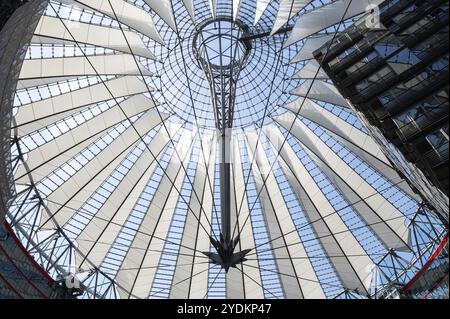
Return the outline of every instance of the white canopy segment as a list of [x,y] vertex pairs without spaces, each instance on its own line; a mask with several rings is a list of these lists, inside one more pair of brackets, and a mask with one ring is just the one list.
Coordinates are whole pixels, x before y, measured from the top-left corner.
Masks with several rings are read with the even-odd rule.
[[313,52],[324,45],[324,44],[333,39],[334,35],[335,34],[328,34],[324,33],[326,34],[320,34],[316,36],[311,36],[304,40],[304,44],[303,45],[295,56],[291,61],[291,63],[296,63],[298,62],[310,60],[314,58],[313,56]]
[[[8,218],[34,256],[55,279],[76,272],[83,284],[82,298],[288,298],[297,299],[336,298],[349,291],[363,298],[372,296],[373,267],[387,252],[411,253],[408,224],[422,201],[395,170],[348,104],[313,58],[313,52],[332,39],[345,23],[381,1],[267,0],[50,0],[38,23],[18,74],[11,132],[17,197]],[[240,69],[235,79],[222,83],[230,100],[231,118],[223,131],[217,130],[214,84],[204,65],[223,59],[218,68]],[[216,57],[206,57],[200,62],[198,51],[209,45],[229,45]],[[229,225],[229,241],[220,240]],[[230,259],[225,259],[224,249],[232,252]],[[225,52],[240,51],[239,56],[230,56]]]
[[294,79],[314,79],[314,78],[318,79],[327,80],[328,79],[328,75],[321,69],[319,63],[315,60],[309,60],[302,69],[293,76]]
[[239,11],[241,4],[244,1],[242,0],[233,0],[233,19],[236,19],[239,13]]
[[51,58],[47,59],[34,59],[25,61],[20,76],[20,80],[30,80],[38,78],[72,78],[80,76],[113,75],[134,75],[139,76],[141,73],[148,76],[153,74],[140,63],[136,63],[134,57],[130,54],[118,54],[113,56],[107,55],[92,56],[88,59],[81,57]]
[[272,0],[256,0],[256,10],[254,22],[254,25],[257,25],[261,18],[264,13]]
[[[57,39],[76,42],[107,48],[128,53],[131,53],[154,60],[155,56],[146,47],[141,38],[136,33],[129,31],[122,32],[121,30],[102,26],[88,24],[81,22],[77,22],[70,20],[63,21],[57,17],[43,16],[36,30],[35,36],[31,43],[57,43]],[[127,41],[124,40],[125,36]]]
[[[350,0],[341,0],[332,2],[326,5],[310,11],[306,13],[297,21],[289,38],[285,43],[285,46],[288,46],[320,31],[340,23],[342,21],[364,13],[373,9],[377,5],[381,4],[384,0],[360,0],[356,1]],[[304,2],[302,1],[292,0],[287,2],[295,1],[293,2]]]
[[183,0],[184,5],[189,13],[193,21],[195,22],[195,13],[194,0]]
[[217,14],[217,0],[208,0],[210,5],[211,15],[212,13],[213,18],[215,18]]
[[[293,90],[292,94],[299,96],[306,97],[344,107],[350,107],[349,102],[344,98],[342,96],[335,87],[335,86],[329,83],[322,80],[311,80],[307,79],[309,80],[304,81],[301,86]],[[315,73],[319,72],[318,68]]]
[[156,41],[162,44],[164,44],[159,34],[151,17],[146,11],[131,4],[123,0],[64,0],[60,3],[71,4],[75,3],[79,6],[82,5],[89,9],[97,11],[104,14],[113,19],[117,19],[118,21],[123,23]]
[[273,33],[277,32],[280,28],[288,22],[288,20],[297,15],[297,13],[301,10],[308,4],[312,1],[308,0],[281,0],[277,15],[277,17],[273,27],[272,32]]

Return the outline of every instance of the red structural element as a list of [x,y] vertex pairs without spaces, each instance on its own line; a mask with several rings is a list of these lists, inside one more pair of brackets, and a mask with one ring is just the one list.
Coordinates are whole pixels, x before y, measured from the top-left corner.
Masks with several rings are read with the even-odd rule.
[[[4,226],[8,233],[14,241],[20,250],[32,266],[34,268],[45,278],[50,286],[54,284],[54,281],[49,275],[34,259],[29,253],[14,233],[14,232],[8,223],[5,220]],[[34,289],[43,298],[47,299],[50,297],[45,294],[42,290],[33,283],[16,263],[13,258],[9,255],[2,245],[0,245],[0,250],[17,271]],[[23,298],[17,290],[13,288],[11,284],[5,278],[1,277],[1,278],[8,286],[15,293],[20,297]]]
[[[441,253],[445,247],[445,246],[448,242],[449,238],[447,234],[437,249],[427,262],[417,274],[413,277],[409,283],[402,288],[402,292],[407,292],[419,279],[430,267],[436,259]],[[436,287],[436,286],[429,291],[430,294]]]
[[47,280],[50,285],[54,284],[54,281],[49,275],[33,258],[22,244],[20,240],[18,239],[10,225],[5,221],[4,226],[10,235],[16,243],[18,247],[23,253],[37,271],[43,275]]
[[38,292],[41,297],[46,298],[48,298],[48,296],[43,293],[29,278],[25,275],[21,269],[15,262],[8,254],[4,248],[0,245],[0,252],[1,250],[8,260],[22,277]]

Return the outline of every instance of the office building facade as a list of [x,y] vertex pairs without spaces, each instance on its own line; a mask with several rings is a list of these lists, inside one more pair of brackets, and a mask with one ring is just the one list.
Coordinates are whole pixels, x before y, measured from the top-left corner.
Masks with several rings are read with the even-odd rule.
[[427,202],[440,211],[444,217],[448,216],[448,156],[449,144],[448,125],[449,103],[448,61],[449,51],[448,33],[449,29],[448,1],[436,0],[423,1],[405,0],[390,0],[383,3],[338,36],[333,41],[326,44],[313,54],[344,97],[350,100],[353,106],[389,158]]

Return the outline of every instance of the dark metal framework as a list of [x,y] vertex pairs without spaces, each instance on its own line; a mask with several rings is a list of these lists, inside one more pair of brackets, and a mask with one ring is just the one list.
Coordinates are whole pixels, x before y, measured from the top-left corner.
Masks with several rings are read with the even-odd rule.
[[233,128],[233,120],[235,104],[236,88],[241,71],[246,64],[252,48],[252,44],[250,40],[240,40],[248,34],[249,28],[239,21],[234,21],[228,17],[218,17],[204,23],[198,27],[198,33],[194,36],[193,45],[194,53],[210,84],[213,108],[216,122],[216,129],[224,135],[226,130]]
[[[421,205],[416,213],[410,221],[410,225],[411,245],[415,251],[421,251],[415,257],[412,262],[403,257],[402,253],[391,250],[379,260],[374,269],[373,288],[374,298],[383,299],[402,298],[407,299],[416,298],[421,299],[426,297],[443,287],[443,289],[437,293],[436,298],[448,298],[448,269],[449,265],[448,252],[448,229],[442,226],[439,216],[430,210],[425,205]],[[410,288],[415,285],[414,289]],[[445,284],[447,288],[445,291]]]
[[[37,239],[35,231],[38,227],[37,222],[41,214],[45,213],[46,207],[46,201],[39,192],[34,183],[31,179],[29,184],[18,191],[17,196],[14,198],[12,208],[9,213],[8,218],[29,250],[40,263],[53,275],[63,280],[73,274],[72,263],[77,249],[62,229],[58,227],[48,232],[45,239]],[[223,163],[226,163],[227,128],[233,127],[234,101],[230,101],[233,97],[233,84],[235,89],[239,76],[237,65],[244,65],[241,58],[239,63],[233,63],[217,68],[211,68],[211,63],[204,59],[206,74],[216,74],[214,86],[210,88],[222,93],[213,95],[223,97],[218,100],[220,107],[215,106],[214,114],[220,111],[221,121],[217,122],[221,133],[223,156]],[[85,266],[90,267],[88,273],[81,281],[81,287],[84,298],[117,298],[119,287],[113,278],[86,259]],[[225,263],[223,259],[224,253],[219,253],[220,260],[216,256],[210,258],[220,264],[225,264],[225,268],[243,260],[245,255],[230,255],[230,247],[234,249],[236,242],[232,242],[230,222],[228,215],[223,213],[229,211],[229,208],[224,208],[222,215],[222,243],[214,241],[217,251],[223,250],[231,259]],[[229,170],[224,167],[222,171],[221,181],[225,181],[222,187],[223,208],[229,203],[226,193],[229,197]],[[14,167],[25,163],[20,151],[20,144],[14,138],[11,145],[18,151],[12,161]],[[435,221],[426,223],[425,229],[431,234],[442,234],[443,226]],[[414,253],[419,260],[425,260],[430,249],[422,247],[422,244],[417,244]],[[356,292],[343,291],[342,295],[349,297],[362,298]],[[411,230],[419,237],[419,233],[414,226]],[[224,86],[224,79],[234,82]],[[236,56],[228,56],[231,61],[236,60]],[[394,276],[400,276],[399,270],[395,270]],[[422,241],[418,240],[418,243],[429,242],[426,238]],[[407,267],[406,272],[416,270]],[[417,215],[422,215],[421,210]]]
[[219,139],[220,157],[221,218],[221,228],[220,241],[211,237],[211,242],[219,254],[205,253],[215,263],[220,265],[228,272],[229,268],[234,267],[241,262],[250,249],[234,254],[235,248],[239,242],[239,237],[232,239],[231,210],[231,164],[230,153],[231,131],[233,123],[237,85],[241,71],[245,66],[250,55],[252,44],[250,40],[240,40],[248,34],[249,28],[239,21],[234,21],[228,17],[218,17],[199,26],[197,33],[194,37],[193,45],[194,53],[210,84],[212,105]]
[[[449,29],[449,0],[431,0],[425,1],[403,0],[401,1],[385,1],[380,7],[380,17],[368,16],[346,30],[333,43],[333,49],[326,53],[327,44],[316,51],[315,56],[343,96],[349,99],[357,110],[362,114],[372,134],[389,157],[409,180],[410,184],[421,193],[424,199],[441,212],[443,218],[448,220],[448,203],[449,185],[448,164],[449,144],[448,127],[449,105],[449,73],[448,69],[449,49],[448,33]],[[390,142],[401,151],[398,155],[389,149]],[[380,26],[367,27],[370,19],[375,19]],[[412,163],[416,168],[413,172],[406,162]]]
[[[89,268],[84,270],[87,274],[80,279],[79,271],[72,266],[77,249],[61,228],[56,228],[46,234],[46,238],[38,241],[32,230],[38,227],[36,223],[41,213],[46,210],[46,205],[35,185],[32,183],[17,193],[7,217],[11,226],[32,257],[54,278],[63,285],[69,280],[73,280],[79,284],[78,290],[83,298],[92,299],[120,299],[118,290],[124,290],[111,276],[88,260],[86,264]],[[418,272],[430,259],[445,237],[448,231],[434,211],[431,211],[423,204],[411,219],[409,227],[412,240],[411,246],[413,255],[413,262],[401,252],[391,250],[381,257],[372,270],[373,276],[370,295],[373,299],[405,298],[408,296],[401,291],[414,277]],[[341,293],[336,295],[334,299],[363,299],[368,297],[347,289],[343,289]],[[442,256],[448,270],[448,242],[446,253]],[[13,162],[16,166],[23,161],[19,157],[14,157]],[[238,257],[245,259],[245,255],[241,256],[239,252]],[[217,264],[224,262],[217,259]],[[442,293],[438,296],[443,298]]]

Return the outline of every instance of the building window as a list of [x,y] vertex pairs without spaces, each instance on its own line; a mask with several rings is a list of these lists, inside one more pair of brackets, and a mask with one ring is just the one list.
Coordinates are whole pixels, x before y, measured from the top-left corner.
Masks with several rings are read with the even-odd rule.
[[364,67],[369,64],[373,62],[378,56],[376,52],[374,51],[372,51],[366,56],[348,68],[346,72],[349,76],[350,75],[356,72],[361,72]]
[[398,53],[388,59],[388,62],[394,64],[400,64],[404,65],[408,68],[420,62],[420,60],[413,52],[408,49],[410,48],[405,48]]
[[350,47],[342,53],[340,54],[335,58],[329,62],[329,66],[332,67],[333,67],[339,63],[347,58],[355,52],[358,50],[353,46],[351,47]]
[[448,160],[449,144],[449,127],[447,124],[447,126],[439,130],[428,135],[426,138],[429,143],[433,149],[439,156],[442,160]]
[[427,97],[427,98],[401,114],[395,117],[394,121],[405,139],[407,139],[412,135],[418,133],[441,119],[448,111],[448,98],[442,98],[443,94],[445,95],[445,90],[437,94]]
[[399,42],[397,38],[395,36],[391,35],[385,39],[381,42],[377,43],[374,47],[381,57],[385,58],[390,56],[403,47],[403,44]]
[[393,73],[390,67],[386,66],[371,76],[369,78],[362,81],[358,84],[356,86],[357,91],[362,95],[364,95],[365,91],[369,88],[375,85],[377,85],[386,81],[386,78],[390,77]]

